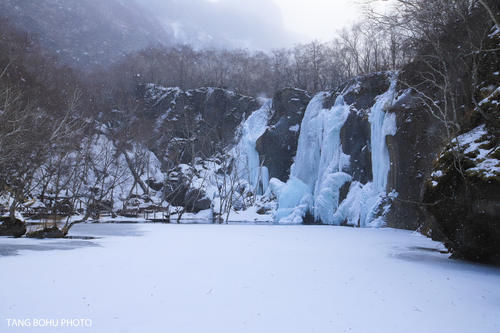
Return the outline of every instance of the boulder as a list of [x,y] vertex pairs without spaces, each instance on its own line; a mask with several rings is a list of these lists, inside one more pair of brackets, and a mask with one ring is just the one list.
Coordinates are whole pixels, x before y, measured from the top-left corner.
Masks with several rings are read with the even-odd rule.
[[206,195],[204,191],[197,189],[189,189],[185,195],[184,202],[187,212],[193,213],[197,213],[203,210],[210,209],[212,203],[210,199]]
[[189,212],[196,213],[202,210],[210,209],[212,203],[203,190],[198,188],[193,188],[191,179],[193,177],[190,173],[195,171],[191,169],[184,169],[180,167],[176,167],[169,172],[170,177],[168,181],[166,181],[164,189],[165,198],[171,205],[176,206],[186,207],[186,211]]
[[497,136],[491,133],[485,126],[481,125],[455,139],[439,156],[435,162],[433,172],[425,187],[424,198],[427,208],[435,218],[431,227],[431,234],[433,238],[444,241],[454,257],[464,259],[500,265],[500,149]]
[[26,226],[24,222],[20,220],[16,219],[13,221],[8,217],[0,217],[0,236],[4,236],[19,237],[23,236],[26,232]]

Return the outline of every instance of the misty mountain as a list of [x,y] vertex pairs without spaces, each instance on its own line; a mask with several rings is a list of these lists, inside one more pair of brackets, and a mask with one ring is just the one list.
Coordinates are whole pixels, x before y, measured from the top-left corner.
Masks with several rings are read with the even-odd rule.
[[134,1],[108,0],[104,1],[100,0],[1,0],[0,5],[0,19],[6,19],[19,28],[37,36],[45,49],[58,54],[61,61],[66,64],[82,68],[97,65],[106,65],[118,60],[126,54],[150,45],[167,44],[170,40],[169,35],[153,16],[148,14],[143,7],[137,5]]
[[158,19],[166,30],[170,32],[178,41],[202,48],[210,47],[221,48],[246,48],[256,50],[267,50],[289,46],[300,38],[285,28],[281,10],[273,1],[265,0],[219,0],[215,1],[209,0],[135,0],[137,4],[142,6]]

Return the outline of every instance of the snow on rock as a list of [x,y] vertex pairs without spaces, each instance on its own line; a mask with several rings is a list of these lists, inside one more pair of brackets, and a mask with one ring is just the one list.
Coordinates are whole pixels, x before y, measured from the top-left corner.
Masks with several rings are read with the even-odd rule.
[[496,145],[492,145],[494,137],[490,134],[488,132],[485,125],[480,125],[474,129],[457,137],[453,142],[454,144],[458,144],[459,149],[462,150],[466,157],[470,159],[475,166],[467,169],[466,172],[469,175],[476,175],[486,179],[492,178],[500,176],[500,162],[497,157],[500,150],[500,146]]
[[154,106],[159,105],[164,99],[168,98],[172,98],[172,103],[175,104],[176,99],[183,91],[178,87],[165,87],[151,83],[146,85],[145,98],[154,101]]
[[[495,144],[494,135],[490,134],[484,124],[455,138],[450,145],[440,156],[438,162],[439,168],[447,169],[445,161],[449,158],[453,159],[453,154],[460,153],[464,160],[463,165],[466,168],[464,173],[468,176],[478,177],[486,181],[500,177],[500,161],[498,157],[500,150],[500,146]],[[431,175],[430,183],[435,188],[447,174],[447,170],[436,170]]]

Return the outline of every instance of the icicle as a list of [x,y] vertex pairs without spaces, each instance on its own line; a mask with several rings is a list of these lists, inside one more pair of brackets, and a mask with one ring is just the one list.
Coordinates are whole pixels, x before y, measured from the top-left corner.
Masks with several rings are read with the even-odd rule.
[[250,185],[258,194],[262,194],[267,188],[269,181],[269,177],[267,168],[261,167],[259,155],[256,149],[256,142],[259,137],[263,135],[266,129],[268,121],[271,115],[271,104],[272,100],[266,99],[260,109],[253,112],[242,125],[242,132],[240,140],[237,147],[231,152],[238,162],[237,167],[238,175],[240,179],[246,179]]
[[377,97],[377,100],[375,104],[371,109],[369,119],[371,126],[371,145],[372,167],[374,190],[378,192],[385,192],[386,190],[388,174],[390,170],[390,159],[386,142],[386,137],[389,135],[394,135],[396,132],[396,120],[395,115],[386,113],[387,110],[393,103],[396,91],[396,86],[397,80],[392,77],[390,87],[388,91],[382,95]]

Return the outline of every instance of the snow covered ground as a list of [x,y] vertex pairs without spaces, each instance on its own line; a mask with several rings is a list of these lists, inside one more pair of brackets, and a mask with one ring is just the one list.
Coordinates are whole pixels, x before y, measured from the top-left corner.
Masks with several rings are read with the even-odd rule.
[[[483,332],[500,332],[500,269],[450,260],[440,252],[442,246],[416,233],[390,229],[359,229],[325,226],[233,225],[140,225],[88,224],[75,226],[72,235],[96,235],[99,239],[37,240],[0,238],[0,332],[239,332],[385,332]],[[91,319],[91,328],[29,328],[8,327],[9,319],[57,319]]]

